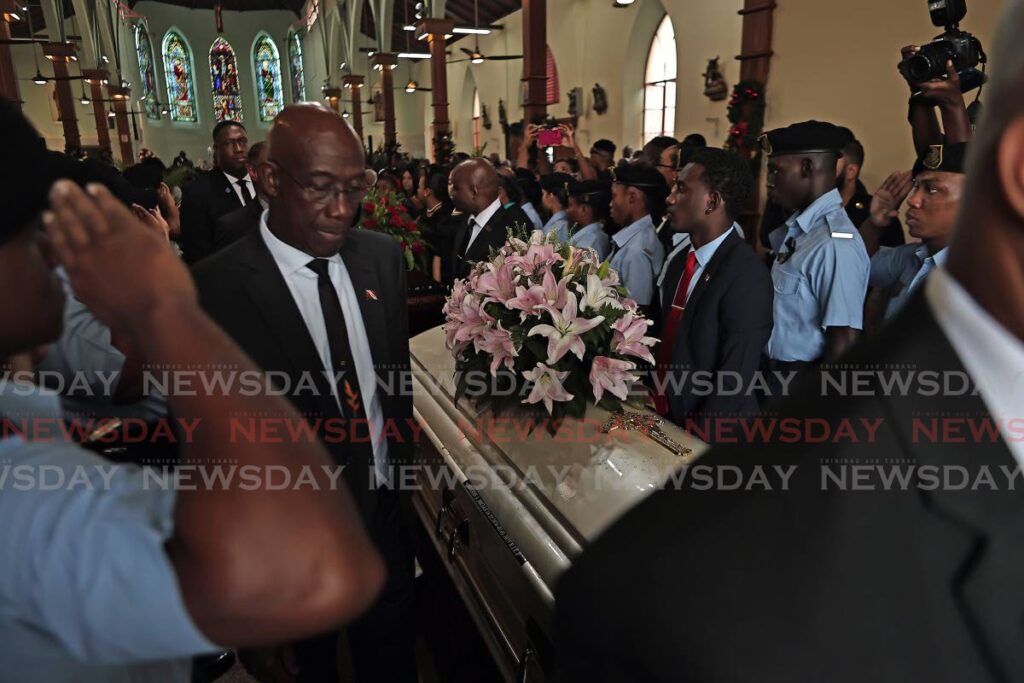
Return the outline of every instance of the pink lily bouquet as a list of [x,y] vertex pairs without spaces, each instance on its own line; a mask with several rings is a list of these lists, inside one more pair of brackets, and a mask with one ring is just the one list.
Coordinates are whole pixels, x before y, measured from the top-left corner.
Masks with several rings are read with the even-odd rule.
[[654,364],[651,348],[658,340],[645,334],[652,322],[639,313],[636,302],[628,298],[616,272],[608,262],[599,263],[595,251],[549,240],[538,230],[526,241],[512,237],[488,261],[478,263],[468,279],[456,281],[444,307],[446,342],[456,360],[457,397],[469,396],[492,407],[495,413],[524,404],[539,410],[541,403],[551,417],[582,417],[590,401],[613,412],[620,411],[638,377],[638,361]]

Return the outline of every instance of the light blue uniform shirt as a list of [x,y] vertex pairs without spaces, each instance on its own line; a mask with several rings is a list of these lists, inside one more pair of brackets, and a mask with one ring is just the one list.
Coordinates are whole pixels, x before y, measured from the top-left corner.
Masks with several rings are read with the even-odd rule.
[[533,225],[534,230],[541,230],[543,226],[543,222],[538,212],[533,206],[531,202],[526,202],[520,206],[528,217]]
[[543,226],[543,230],[546,236],[555,233],[559,242],[564,242],[568,240],[569,222],[565,211],[559,211],[551,216],[547,223]]
[[153,421],[167,416],[166,398],[158,393],[151,393],[134,403],[116,403],[113,399],[125,360],[123,353],[111,344],[111,330],[96,318],[86,305],[77,299],[64,268],[60,267],[55,270],[64,290],[65,298],[62,333],[57,342],[50,346],[45,356],[35,366],[41,377],[59,376],[68,391],[60,397],[65,412],[83,417],[115,418],[136,418]]
[[618,231],[611,240],[614,245],[610,263],[611,267],[618,271],[622,284],[626,287],[628,296],[642,306],[651,305],[654,299],[655,280],[662,267],[665,256],[664,248],[658,238],[654,224],[650,214]]
[[[29,442],[13,435],[0,441],[0,600],[0,683],[84,683],[189,682],[192,656],[220,650],[198,630],[185,606],[177,577],[163,546],[173,534],[175,492],[159,485],[159,479],[145,480],[139,467],[114,464],[62,440]],[[0,382],[0,412],[17,425],[29,415],[48,420],[61,413],[57,395],[33,389],[33,396],[14,395],[31,386]]]
[[[870,262],[861,236],[846,214],[839,192],[833,189],[817,199],[802,212],[793,216],[770,236],[774,250],[785,258],[774,263],[771,273],[774,289],[774,327],[766,349],[768,357],[780,361],[818,361],[825,352],[825,328],[840,327],[863,328],[863,306],[868,284]],[[784,244],[792,237],[796,246],[790,257],[784,256],[792,250]]]
[[610,239],[600,223],[593,223],[576,231],[569,239],[569,243],[574,246],[594,249],[597,253],[599,260],[604,261],[608,256],[610,248]]
[[944,248],[932,255],[925,244],[908,244],[897,247],[881,250],[871,258],[871,263],[869,283],[871,287],[878,287],[888,290],[890,297],[885,313],[885,319],[891,318],[904,306],[912,294],[921,284],[929,273],[935,268],[944,265],[949,248]]

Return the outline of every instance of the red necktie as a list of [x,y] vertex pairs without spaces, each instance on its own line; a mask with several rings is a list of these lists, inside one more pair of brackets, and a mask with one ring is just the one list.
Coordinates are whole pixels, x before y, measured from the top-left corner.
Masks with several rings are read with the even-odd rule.
[[[696,268],[696,254],[692,247],[687,254],[684,271],[676,290],[671,307],[664,326],[661,343],[659,348],[657,373],[661,386],[665,386],[666,369],[671,362],[674,341],[684,313],[688,290]],[[654,395],[656,411],[663,416],[668,415],[669,409],[666,397],[659,393]]]

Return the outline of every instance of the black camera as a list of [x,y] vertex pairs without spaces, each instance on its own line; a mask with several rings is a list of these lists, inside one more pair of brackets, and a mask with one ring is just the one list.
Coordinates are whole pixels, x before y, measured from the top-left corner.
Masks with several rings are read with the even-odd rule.
[[959,29],[959,23],[966,15],[966,0],[927,0],[933,25],[943,27],[947,30],[900,64],[900,70],[904,77],[911,85],[931,80],[945,78],[947,74],[946,64],[951,61],[960,78],[962,92],[967,92],[982,85],[985,81],[985,75],[975,67],[987,61],[981,41],[973,35]]

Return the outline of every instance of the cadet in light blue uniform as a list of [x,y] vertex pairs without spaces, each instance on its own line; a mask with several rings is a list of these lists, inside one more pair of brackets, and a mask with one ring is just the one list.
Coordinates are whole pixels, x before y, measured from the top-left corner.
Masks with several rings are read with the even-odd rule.
[[602,262],[607,258],[610,250],[610,239],[603,226],[608,220],[609,204],[611,200],[610,183],[596,180],[590,180],[575,183],[570,189],[567,211],[568,218],[573,225],[580,226],[571,235],[569,241],[571,245],[594,249]]
[[623,227],[612,238],[611,267],[617,270],[630,298],[634,299],[640,306],[650,306],[654,303],[655,281],[663,266],[665,251],[658,237],[652,213],[661,216],[668,190],[663,177],[657,170],[649,166],[634,163],[621,165],[615,169],[610,210],[612,220]]
[[542,206],[551,216],[543,227],[545,235],[555,234],[560,242],[568,241],[569,235],[569,220],[565,210],[568,203],[569,190],[575,179],[570,175],[563,173],[553,173],[543,176],[540,181],[542,192]]
[[762,147],[769,157],[767,182],[769,198],[793,213],[789,220],[769,236],[777,257],[772,269],[774,293],[774,327],[766,349],[767,369],[774,371],[798,370],[810,364],[837,357],[852,343],[863,328],[863,308],[867,287],[870,263],[863,241],[845,211],[835,183],[836,166],[847,137],[840,128],[828,123],[809,121],[769,132],[761,137]]
[[946,145],[932,145],[925,156],[919,159],[914,169],[914,189],[908,199],[907,223],[911,236],[919,238],[922,242],[879,251],[871,258],[870,286],[886,290],[889,298],[885,311],[886,320],[896,315],[933,269],[944,264],[948,251],[947,247],[959,207],[964,180],[963,170],[967,143]]

